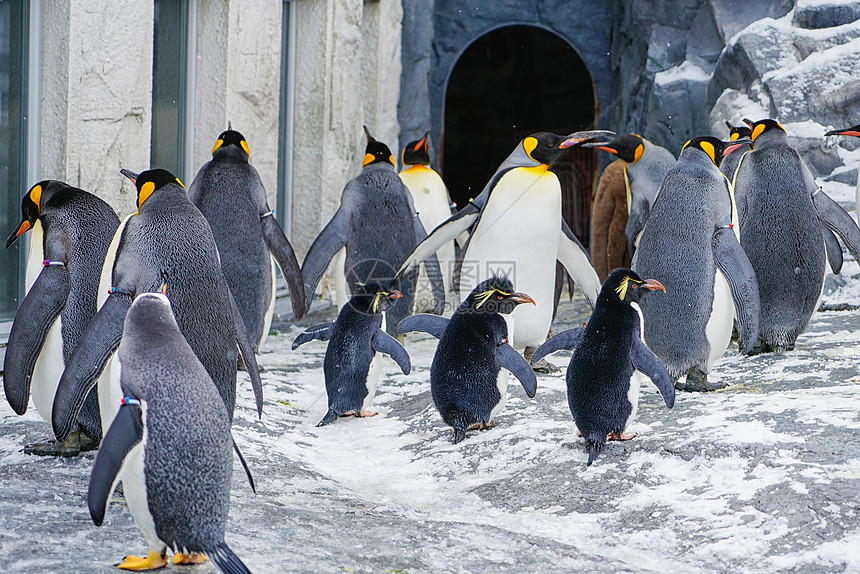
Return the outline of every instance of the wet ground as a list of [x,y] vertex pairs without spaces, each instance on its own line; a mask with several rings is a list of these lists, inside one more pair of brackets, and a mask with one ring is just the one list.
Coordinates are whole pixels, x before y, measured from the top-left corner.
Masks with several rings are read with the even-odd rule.
[[[234,466],[232,503],[226,541],[254,572],[475,573],[561,572],[806,573],[860,572],[860,314],[856,310],[818,313],[792,353],[741,357],[731,348],[717,364],[712,378],[728,382],[728,388],[710,394],[679,393],[674,410],[667,409],[653,386],[644,389],[632,442],[610,443],[591,468],[586,466],[586,450],[577,435],[566,403],[564,373],[539,376],[537,398],[530,400],[514,380],[509,388],[507,407],[491,430],[471,433],[457,446],[431,403],[428,377],[436,340],[415,335],[407,341],[414,371],[404,377],[392,361],[386,361],[375,405],[378,417],[342,419],[322,429],[314,426],[326,411],[322,371],[325,343],[314,341],[293,352],[288,348],[300,328],[280,324],[281,333],[269,338],[258,361],[265,367],[263,420],[256,419],[251,389],[242,372],[233,432],[257,480],[257,494],[252,493],[237,462]],[[129,553],[145,553],[145,543],[118,494],[100,528],[91,523],[86,505],[86,490],[94,453],[71,459],[34,458],[18,452],[24,444],[45,438],[50,428],[33,410],[18,418],[3,400],[0,413],[0,546],[4,573],[117,572],[110,566]],[[588,313],[582,298],[563,303],[555,331],[580,324]],[[213,565],[167,568],[175,572],[215,572]],[[549,360],[564,367],[570,354],[558,353]],[[302,322],[305,327],[331,313],[322,311]]]

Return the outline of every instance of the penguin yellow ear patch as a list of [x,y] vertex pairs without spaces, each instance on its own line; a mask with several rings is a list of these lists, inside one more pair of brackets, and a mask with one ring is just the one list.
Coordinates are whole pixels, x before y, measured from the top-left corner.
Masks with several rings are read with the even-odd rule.
[[702,150],[710,157],[712,161],[716,164],[715,153],[715,149],[713,145],[709,142],[705,141],[701,141],[699,145]]
[[682,146],[681,151],[685,150],[691,144],[691,140],[689,140]]
[[730,134],[729,141],[734,141],[738,139],[739,139],[740,135],[738,132],[734,132]]
[[367,153],[366,153],[363,159],[362,163],[362,167],[364,167],[375,161],[375,157],[373,154]]
[[536,148],[538,144],[538,140],[535,138],[530,136],[523,140],[523,147],[526,153],[532,160],[536,159],[532,155],[532,153]]
[[752,132],[751,136],[751,140],[754,142],[756,138],[762,134],[765,129],[765,125],[763,124],[759,124],[757,125],[756,125]]
[[184,184],[178,179],[180,178],[175,178],[176,183],[178,183],[181,187],[185,188]]
[[214,154],[216,150],[217,150],[224,144],[223,139],[218,139],[214,145],[211,153]]
[[644,144],[640,143],[637,147],[634,153],[634,158],[633,163],[637,162],[641,157],[644,152]]
[[240,141],[240,145],[245,152],[250,156],[250,152],[249,147],[246,141],[244,139]]
[[30,190],[29,195],[32,202],[37,206],[37,209],[40,213],[40,204],[42,192],[42,185],[36,185]]
[[138,194],[138,209],[140,209],[144,203],[151,195],[155,190],[155,183],[150,181],[143,184]]
[[388,160],[391,165],[396,167],[396,165],[392,155],[391,154],[388,156]]

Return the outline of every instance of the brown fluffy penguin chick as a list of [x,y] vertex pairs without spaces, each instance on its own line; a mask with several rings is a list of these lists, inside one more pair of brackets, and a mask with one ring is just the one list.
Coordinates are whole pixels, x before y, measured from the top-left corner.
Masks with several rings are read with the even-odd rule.
[[624,161],[619,159],[608,165],[601,176],[593,203],[590,246],[593,265],[602,283],[612,269],[622,267],[630,267],[632,257],[627,246],[625,231],[628,217],[627,194],[624,178]]

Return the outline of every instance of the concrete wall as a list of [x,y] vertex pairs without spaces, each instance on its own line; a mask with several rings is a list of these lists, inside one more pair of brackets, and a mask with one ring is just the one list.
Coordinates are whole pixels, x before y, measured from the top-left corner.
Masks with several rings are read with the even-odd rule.
[[121,166],[137,171],[148,167],[151,124],[152,33],[153,7],[150,3],[130,3],[113,0],[95,4],[82,0],[47,0],[43,7],[41,150],[40,179],[59,179],[93,192],[108,201],[123,215],[135,210],[136,190],[118,173]]
[[400,72],[400,2],[365,3],[361,0],[297,0],[294,4],[297,17],[294,160],[292,242],[300,256],[304,256],[314,238],[331,217],[339,205],[341,192],[346,182],[360,171],[365,142],[362,126],[366,124],[376,138],[387,143],[396,155],[398,84]]

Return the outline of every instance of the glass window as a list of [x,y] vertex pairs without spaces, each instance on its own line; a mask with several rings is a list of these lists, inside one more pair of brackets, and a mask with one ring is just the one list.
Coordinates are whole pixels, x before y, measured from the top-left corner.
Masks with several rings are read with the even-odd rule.
[[150,167],[166,169],[181,178],[185,177],[186,122],[187,72],[186,68],[188,40],[188,0],[155,0],[154,6],[153,63],[151,154]]
[[[20,202],[25,190],[26,110],[26,28],[29,3],[25,0],[0,0],[0,143],[0,189],[0,237],[3,241],[16,229],[21,217]],[[23,290],[23,259],[26,242],[19,240],[8,249],[0,249],[0,322],[13,319],[19,305],[19,297]]]

